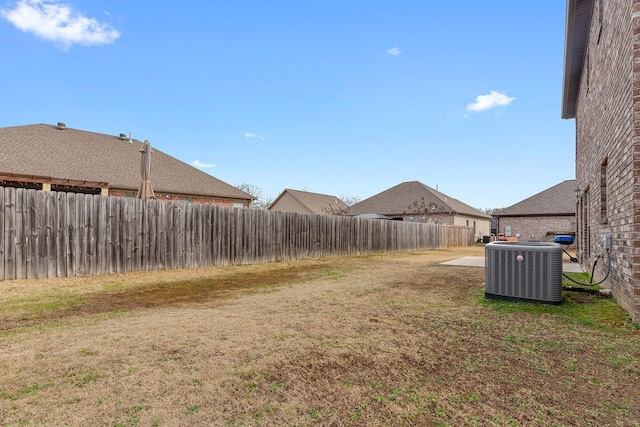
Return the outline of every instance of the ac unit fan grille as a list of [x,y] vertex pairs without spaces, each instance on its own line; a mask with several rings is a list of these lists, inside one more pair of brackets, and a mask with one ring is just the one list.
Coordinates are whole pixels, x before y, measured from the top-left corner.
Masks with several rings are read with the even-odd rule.
[[530,301],[548,303],[560,303],[562,299],[562,250],[560,246],[554,243],[493,242],[485,246],[485,297],[493,299],[504,299]]

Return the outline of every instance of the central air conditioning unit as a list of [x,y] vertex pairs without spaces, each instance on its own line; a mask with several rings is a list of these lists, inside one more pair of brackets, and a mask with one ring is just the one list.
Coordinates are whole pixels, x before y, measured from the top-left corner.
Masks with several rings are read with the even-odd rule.
[[511,242],[497,241],[485,245],[485,298],[518,301],[538,302],[549,304],[558,304],[562,302],[562,247],[556,243],[532,242]]

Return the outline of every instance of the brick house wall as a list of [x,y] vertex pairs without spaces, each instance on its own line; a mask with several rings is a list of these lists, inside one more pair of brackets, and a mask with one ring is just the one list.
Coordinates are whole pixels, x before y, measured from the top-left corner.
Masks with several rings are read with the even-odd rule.
[[456,215],[454,219],[454,225],[457,225],[473,227],[475,231],[475,237],[476,241],[482,241],[483,236],[490,236],[490,231],[491,221],[488,217],[487,219],[463,215]]
[[[183,195],[168,193],[161,193],[155,192],[156,199],[167,201],[182,201],[188,203],[206,204],[220,206],[250,208],[250,202],[246,200],[236,199],[231,199],[211,197],[187,195]],[[109,189],[109,196],[120,197],[137,197],[137,191],[121,190]]]
[[558,215],[556,216],[503,216],[499,217],[498,228],[498,233],[504,233],[507,226],[511,226],[511,236],[519,236],[518,241],[547,241],[552,242],[556,235],[563,235],[575,233],[576,223],[576,219],[574,215]]
[[[577,205],[577,229],[578,257],[584,267],[590,270],[597,256],[607,256],[602,242],[605,235],[612,235],[611,271],[608,279],[603,285],[611,288],[615,298],[630,314],[634,322],[640,320],[640,0],[594,0],[588,43],[586,48],[575,113],[576,125],[576,178],[578,187],[584,191]],[[602,278],[606,271],[606,262],[599,262],[595,279]]]
[[416,214],[410,214],[406,215],[400,215],[404,221],[417,222],[432,222],[438,224],[450,225],[454,225],[454,219],[453,215],[449,214],[432,214],[428,215]]
[[441,214],[432,214],[428,215],[407,215],[403,216],[403,220],[407,221],[422,222],[431,222],[439,224],[463,226],[473,227],[475,231],[474,235],[476,241],[481,241],[483,236],[490,236],[490,228],[491,220],[488,218],[481,218],[463,215]]

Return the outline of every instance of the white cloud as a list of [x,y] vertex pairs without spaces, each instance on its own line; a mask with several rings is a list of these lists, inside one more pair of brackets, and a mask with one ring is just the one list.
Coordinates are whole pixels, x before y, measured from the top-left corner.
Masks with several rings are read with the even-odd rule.
[[0,10],[0,15],[20,30],[32,33],[46,40],[60,43],[65,49],[75,44],[84,45],[97,45],[113,43],[119,36],[119,32],[108,24],[100,23],[96,19],[86,17],[64,4],[54,0],[19,0],[13,8]]
[[263,141],[266,140],[264,139],[266,138],[261,135],[249,132],[245,132],[244,135],[244,136],[246,139],[255,138],[259,139]]
[[397,47],[393,47],[393,48],[388,49],[384,52],[391,55],[396,56],[400,55],[402,53],[401,49]]
[[486,95],[480,95],[476,97],[476,101],[467,105],[466,110],[473,112],[479,112],[494,108],[500,106],[508,106],[516,98],[512,97],[509,97],[505,94],[494,91],[492,91]]
[[198,160],[194,160],[192,163],[195,167],[202,168],[211,168],[215,167],[215,164],[207,164],[202,162]]

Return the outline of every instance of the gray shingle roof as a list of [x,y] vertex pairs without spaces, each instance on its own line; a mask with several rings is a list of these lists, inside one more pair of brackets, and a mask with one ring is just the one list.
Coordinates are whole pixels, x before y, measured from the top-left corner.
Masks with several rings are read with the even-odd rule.
[[533,216],[556,215],[574,215],[576,210],[576,200],[574,191],[576,184],[576,180],[567,180],[558,184],[519,202],[509,207],[499,210],[493,214],[496,216]]
[[411,181],[402,183],[362,201],[349,208],[349,215],[356,215],[366,213],[377,213],[389,216],[395,216],[417,214],[424,214],[425,212],[457,214],[461,214],[484,218],[491,218],[490,216],[464,203],[417,181]]
[[[142,143],[135,139],[130,143],[127,138],[123,140],[115,136],[68,128],[60,129],[56,125],[36,124],[32,125],[0,128],[0,173],[42,176],[56,179],[107,182],[110,188],[137,190],[140,183],[140,164]],[[231,198],[251,201],[254,197],[153,147],[151,165],[152,174],[151,179],[154,190],[158,192]]]
[[335,196],[290,189],[286,189],[269,205],[268,209],[275,205],[277,201],[287,194],[292,197],[310,211],[308,213],[323,214],[331,213],[348,207],[342,200]]

